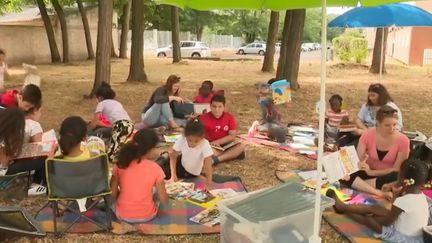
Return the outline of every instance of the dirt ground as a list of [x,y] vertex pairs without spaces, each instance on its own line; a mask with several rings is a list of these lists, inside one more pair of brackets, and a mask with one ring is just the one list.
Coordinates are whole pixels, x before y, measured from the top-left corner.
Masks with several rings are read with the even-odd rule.
[[[259,118],[259,112],[256,102],[255,94],[257,82],[269,79],[273,74],[260,73],[261,61],[226,62],[189,60],[181,64],[171,64],[171,59],[146,58],[145,67],[150,83],[126,83],[129,61],[116,59],[112,63],[112,84],[117,93],[118,100],[122,102],[133,119],[138,121],[142,110],[154,88],[162,84],[171,73],[181,75],[181,95],[189,99],[193,98],[201,82],[207,79],[214,81],[216,89],[224,89],[228,100],[227,109],[236,115],[240,132],[245,132],[254,120]],[[83,99],[83,95],[88,94],[91,88],[94,75],[94,62],[81,62],[68,65],[40,65],[39,70],[42,77],[43,105],[42,127],[46,130],[53,128],[57,129],[64,118],[71,115],[79,115],[90,120],[97,101]],[[432,68],[408,67],[392,62],[387,65],[387,72],[382,83],[387,86],[396,103],[402,110],[406,130],[413,131],[418,130],[432,136],[432,125],[429,120],[431,112],[430,106],[432,85]],[[252,191],[279,183],[274,175],[275,169],[315,169],[315,162],[304,157],[263,147],[248,146],[246,160],[217,165],[215,173],[240,176],[248,190]],[[329,65],[327,79],[327,97],[338,92],[344,99],[345,106],[350,112],[351,118],[355,116],[366,97],[368,85],[379,80],[377,76],[369,74],[366,66],[356,65]],[[317,124],[318,116],[315,112],[315,105],[319,98],[319,63],[313,62],[302,63],[299,77],[301,89],[293,93],[293,101],[289,108],[284,109],[284,121]],[[91,242],[116,241],[141,242],[219,242],[219,235],[161,236],[148,236],[136,234],[117,236],[102,233],[82,235],[68,234],[61,241],[74,242],[86,241]],[[324,222],[321,232],[324,242],[347,242]],[[43,205],[44,199],[40,197],[26,199],[18,204],[33,213]],[[13,80],[7,83],[8,87],[21,87],[23,77],[19,69],[12,69]],[[36,239],[23,237],[19,238],[9,238],[8,241],[31,242],[50,242],[55,240],[50,234],[47,238]]]

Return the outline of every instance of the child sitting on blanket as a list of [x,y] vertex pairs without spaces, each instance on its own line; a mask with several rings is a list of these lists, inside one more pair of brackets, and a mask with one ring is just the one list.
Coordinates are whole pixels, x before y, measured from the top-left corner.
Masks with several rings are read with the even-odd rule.
[[[120,151],[118,163],[114,166],[110,184],[113,198],[116,200],[115,205],[115,213],[118,219],[127,223],[143,223],[151,220],[157,215],[159,202],[168,203],[168,196],[166,192],[164,179],[165,175],[160,166],[153,161],[156,146],[159,141],[158,134],[152,129],[146,128],[137,132],[131,141],[126,144]],[[154,198],[156,193],[157,199]]]
[[325,126],[326,143],[329,144],[337,144],[337,142],[339,138],[339,128],[342,122],[345,121],[345,122],[349,120],[349,115],[347,111],[343,109],[342,108],[342,103],[343,99],[342,98],[339,94],[336,94],[331,96],[329,100],[330,107],[331,108],[326,111],[325,115],[326,123],[325,121],[326,127]]
[[342,202],[335,196],[334,190],[327,190],[327,196],[332,197],[336,202],[334,207],[337,213],[345,213],[350,217],[358,222],[367,226],[377,233],[376,237],[385,241],[405,243],[406,242],[423,242],[422,233],[423,235],[423,227],[428,224],[429,211],[426,196],[422,193],[420,189],[426,182],[429,175],[429,169],[425,162],[419,160],[411,159],[403,163],[401,169],[398,182],[388,186],[388,188],[382,188],[393,192],[395,200],[390,210],[380,205],[347,205]]
[[107,151],[110,161],[114,163],[117,162],[118,154],[122,145],[126,143],[128,138],[132,135],[134,129],[134,125],[130,117],[127,112],[119,101],[115,100],[116,94],[109,84],[103,82],[101,86],[96,89],[95,95],[99,104],[96,107],[95,114],[93,120],[89,126],[93,129],[99,126],[105,126],[100,119],[101,114],[111,123],[112,129],[112,133],[109,144],[109,148]]
[[214,86],[212,81],[208,80],[207,80],[202,83],[200,88],[199,89],[199,93],[194,99],[194,103],[199,103],[210,104],[211,102],[211,100],[214,94],[213,89]]
[[277,110],[273,102],[272,92],[271,88],[271,84],[272,84],[278,80],[274,78],[271,78],[273,79],[269,79],[266,83],[260,83],[258,88],[257,101],[260,106],[261,110],[261,124],[268,122],[280,122],[281,120],[281,116],[280,114]]
[[191,178],[200,176],[204,176],[206,180],[205,184],[207,190],[211,190],[212,186],[212,161],[213,151],[208,140],[204,139],[205,133],[203,124],[198,120],[193,120],[188,122],[185,128],[184,135],[177,139],[170,154],[170,159],[169,168],[166,164],[162,166],[167,177],[174,181],[178,181],[178,179],[187,178]]

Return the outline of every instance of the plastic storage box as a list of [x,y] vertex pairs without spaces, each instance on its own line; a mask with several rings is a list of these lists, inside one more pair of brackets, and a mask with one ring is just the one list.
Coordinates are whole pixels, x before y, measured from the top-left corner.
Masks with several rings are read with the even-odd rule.
[[[251,193],[240,195],[236,197],[224,200],[219,203],[219,207],[221,214],[221,242],[228,243],[247,243],[251,242],[256,243],[307,243],[310,237],[313,233],[313,226],[315,193],[311,191],[305,190],[303,185],[294,182],[283,184],[279,186]],[[335,202],[331,199],[323,196],[321,198],[321,207],[320,216],[325,208],[332,206]]]

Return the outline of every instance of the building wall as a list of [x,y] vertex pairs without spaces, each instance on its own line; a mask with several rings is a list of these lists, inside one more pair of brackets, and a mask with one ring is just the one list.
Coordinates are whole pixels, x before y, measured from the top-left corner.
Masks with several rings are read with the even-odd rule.
[[406,64],[410,64],[410,54],[411,50],[410,48],[412,40],[412,32],[413,28],[409,27],[402,28],[390,29],[387,40],[387,55],[388,55]]
[[432,28],[424,27],[415,27],[414,29],[413,27],[412,38],[412,43],[411,47],[410,60],[409,64],[414,65],[423,65],[423,61],[424,51],[426,49],[432,49]]
[[[44,26],[16,26],[0,25],[0,48],[4,49],[7,53],[8,61],[9,64],[20,64],[24,62],[33,64],[40,63],[47,63],[51,61],[49,46]],[[81,17],[78,11],[70,11],[66,13],[68,30],[70,59],[72,61],[78,61],[88,59],[87,50]],[[90,8],[87,12],[94,51],[96,52],[97,28],[98,17],[97,8]],[[57,18],[53,17],[52,21],[56,38],[57,45],[61,56],[62,54],[62,47],[61,30]],[[118,40],[117,31],[113,28],[113,39]],[[113,27],[117,27],[117,15],[113,19],[114,22]],[[115,41],[115,48],[118,49],[118,43]]]

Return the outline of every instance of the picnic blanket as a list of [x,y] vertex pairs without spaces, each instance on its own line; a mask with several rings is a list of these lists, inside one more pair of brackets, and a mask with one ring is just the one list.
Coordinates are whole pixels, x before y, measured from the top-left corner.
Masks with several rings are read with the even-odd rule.
[[[137,225],[138,230],[144,234],[161,235],[201,234],[220,233],[220,226],[209,227],[190,221],[189,219],[205,209],[198,205],[186,201],[170,199],[168,204],[165,205],[161,204],[159,208],[158,216],[147,223]],[[46,207],[36,216],[36,220],[41,224],[41,228],[47,232],[53,232],[52,212],[51,208]],[[80,219],[77,224],[71,228],[70,232],[77,233],[87,233],[101,231],[101,228],[84,220]],[[216,189],[230,188],[238,192],[244,192],[245,188],[239,179],[236,180],[218,183],[214,183],[213,188]],[[85,215],[96,221],[103,224],[105,223],[105,212],[98,209],[88,211]],[[65,216],[58,218],[58,229],[63,229],[65,225],[73,221],[77,217],[74,215],[65,211]],[[198,179],[194,179],[187,182],[194,182],[198,190],[204,188],[204,183]],[[122,227],[119,221],[113,220],[113,227],[115,228]]]
[[[356,222],[347,216],[343,214],[338,214],[332,209],[328,209],[323,212],[323,217],[330,225],[333,228],[340,234],[348,240],[353,243],[379,243],[384,241],[374,238],[374,231],[363,225]],[[351,199],[347,203],[364,204],[379,204],[383,202],[376,199],[368,195],[354,190],[344,188],[340,191],[345,194],[349,194]],[[294,181],[301,181],[302,180],[298,174],[299,170],[291,170],[287,171],[276,171],[276,175],[278,179],[285,182]]]
[[253,144],[266,146],[281,150],[286,151],[293,153],[298,153],[302,154],[311,159],[317,160],[316,150],[317,152],[317,147],[314,146],[310,146],[306,149],[304,149],[300,150],[292,147],[288,144],[280,143],[272,141],[259,137],[250,137],[250,136],[246,134],[241,134],[243,135],[239,135],[240,138],[248,142]]

